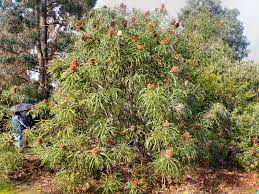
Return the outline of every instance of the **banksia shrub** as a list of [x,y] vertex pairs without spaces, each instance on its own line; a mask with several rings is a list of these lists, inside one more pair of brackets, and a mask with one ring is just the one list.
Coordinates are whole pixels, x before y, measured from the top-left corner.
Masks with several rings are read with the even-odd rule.
[[253,170],[258,169],[259,165],[259,119],[258,121],[259,113],[259,103],[257,102],[258,103],[251,104],[245,108],[244,112],[240,112],[240,110],[236,109],[233,113],[233,118],[236,122],[236,125],[233,131],[231,131],[231,135],[233,139],[231,143],[234,149],[232,153],[230,153],[234,160],[236,164],[246,170]]
[[[196,59],[192,58],[192,50],[194,46],[189,43],[184,34],[179,33],[163,16],[166,7],[161,7],[162,13],[157,12],[145,14],[135,11],[134,16],[126,11],[123,5],[122,10],[99,9],[90,11],[82,20],[84,31],[79,30],[77,40],[63,59],[57,59],[51,62],[50,73],[60,86],[52,96],[53,103],[50,110],[51,119],[41,122],[37,130],[31,132],[31,138],[34,138],[35,152],[38,153],[43,163],[51,168],[60,169],[56,179],[71,183],[71,187],[63,190],[67,192],[73,191],[75,187],[83,183],[85,179],[92,179],[100,185],[92,185],[92,190],[100,190],[105,193],[118,191],[132,193],[148,192],[153,185],[144,186],[146,181],[139,181],[148,174],[155,175],[155,181],[169,177],[179,180],[184,167],[194,162],[209,142],[208,135],[213,126],[222,129],[229,118],[228,114],[224,107],[216,104],[209,111],[209,106],[204,103],[204,92],[199,89],[199,84],[193,83],[191,78],[195,78],[198,71],[191,71],[194,67],[189,66],[190,61],[194,63]],[[138,171],[137,167],[144,163],[151,168],[147,171]],[[81,40],[81,33],[84,33],[93,38]],[[41,144],[37,144],[37,137],[43,138]],[[212,114],[208,117],[203,116],[206,111]],[[197,123],[201,123],[201,127],[194,127]],[[121,174],[119,180],[114,174]],[[186,85],[186,77],[190,77]]]

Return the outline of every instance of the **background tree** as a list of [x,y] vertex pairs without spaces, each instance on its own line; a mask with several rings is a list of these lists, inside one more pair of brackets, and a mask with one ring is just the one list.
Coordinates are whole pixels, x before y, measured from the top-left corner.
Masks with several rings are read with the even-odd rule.
[[248,56],[248,48],[247,48],[249,44],[246,37],[244,35],[244,28],[242,23],[238,18],[239,14],[240,14],[238,10],[236,9],[232,9],[224,8],[222,5],[221,0],[188,0],[185,7],[182,9],[179,15],[180,20],[184,23],[188,20],[188,18],[199,12],[208,12],[214,16],[217,17],[223,21],[220,21],[226,24],[228,28],[227,28],[223,31],[222,36],[223,40],[228,43],[228,44],[233,50],[233,55],[235,59],[241,60],[246,57]]
[[25,70],[27,69],[35,71],[39,73],[39,87],[44,95],[46,96],[48,93],[49,82],[47,73],[48,61],[52,59],[57,54],[61,54],[65,51],[66,45],[70,41],[71,33],[69,23],[73,17],[79,18],[88,10],[95,5],[96,1],[90,0],[82,0],[72,1],[62,0],[58,1],[42,0],[38,0],[34,1],[30,0],[22,0],[20,1],[1,1],[0,26],[1,24],[0,43],[0,63],[8,65],[15,65],[18,63],[23,65]]

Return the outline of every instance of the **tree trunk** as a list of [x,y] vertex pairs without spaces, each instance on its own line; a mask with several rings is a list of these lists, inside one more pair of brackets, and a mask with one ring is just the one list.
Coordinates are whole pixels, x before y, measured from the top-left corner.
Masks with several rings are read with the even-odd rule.
[[48,42],[47,44],[48,39],[48,35],[47,16],[47,0],[38,0],[37,16],[38,26],[38,43],[37,48],[38,52],[39,68],[39,82],[40,90],[45,98],[49,97],[48,82],[48,76],[47,72],[48,60]]

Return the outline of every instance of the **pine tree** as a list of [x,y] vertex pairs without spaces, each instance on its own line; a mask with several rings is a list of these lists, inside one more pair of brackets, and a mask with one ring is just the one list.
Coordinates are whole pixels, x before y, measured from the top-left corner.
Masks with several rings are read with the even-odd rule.
[[56,54],[60,54],[65,51],[65,45],[72,40],[67,37],[71,36],[71,31],[68,25],[69,23],[69,18],[74,16],[79,17],[89,9],[95,5],[95,1],[90,0],[66,1],[57,1],[39,0],[35,1],[29,0],[25,0],[21,1],[5,1],[1,2],[1,7],[0,22],[1,28],[0,41],[1,45],[0,50],[0,63],[16,66],[17,63],[22,64],[25,68],[39,72],[39,87],[45,96],[49,93],[49,80],[47,73],[48,61],[52,59]]

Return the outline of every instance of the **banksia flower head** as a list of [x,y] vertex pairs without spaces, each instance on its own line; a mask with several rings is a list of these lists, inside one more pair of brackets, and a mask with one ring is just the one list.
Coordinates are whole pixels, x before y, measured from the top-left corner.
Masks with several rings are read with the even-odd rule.
[[122,36],[122,34],[123,34],[121,30],[120,29],[117,33],[117,36]]
[[133,179],[132,181],[131,179],[131,184],[135,189],[138,185],[138,180],[137,179]]
[[173,66],[171,70],[171,71],[174,75],[178,75],[180,72],[180,70],[178,66]]
[[39,145],[43,144],[43,140],[42,137],[39,137],[36,142],[37,142],[38,146]]
[[136,21],[136,16],[131,16],[130,20],[132,24],[133,23]]
[[91,39],[91,36],[87,35],[82,35],[81,38],[81,40],[86,41]]
[[96,64],[96,60],[93,58],[89,58],[87,62],[89,64],[93,66],[97,65]]
[[139,36],[137,35],[133,35],[132,38],[133,41],[138,41],[139,40]]
[[201,124],[197,124],[193,127],[196,129],[201,129],[202,127],[202,125]]
[[182,133],[182,137],[185,142],[188,142],[190,138],[190,133],[186,131],[183,135]]
[[151,22],[148,24],[150,28],[155,28],[156,26],[157,25],[153,22]]
[[123,129],[119,131],[119,133],[121,136],[125,136],[126,135],[126,131]]
[[65,149],[65,145],[64,144],[60,144],[59,147],[62,151],[63,150]]
[[208,119],[212,117],[212,113],[209,111],[205,113],[204,116],[207,120]]
[[64,102],[64,106],[67,107],[71,104],[70,103],[68,99],[65,99]]
[[135,126],[131,126],[130,129],[131,132],[135,132],[137,129],[137,127]]
[[97,156],[98,152],[98,151],[97,147],[94,147],[91,151],[93,156]]
[[156,87],[155,84],[152,84],[151,83],[147,84],[148,91],[149,90],[154,91]]
[[192,79],[190,76],[185,76],[184,79],[184,81],[190,81],[191,83]]
[[109,27],[108,32],[108,36],[111,37],[112,37],[112,36],[114,32],[114,28],[113,27]]
[[78,30],[81,26],[81,21],[78,20],[76,23],[76,26]]
[[84,28],[83,28],[80,20],[79,19],[76,23],[76,28],[79,30],[84,30]]
[[168,45],[169,44],[169,40],[166,38],[164,38],[161,42],[162,45]]
[[148,9],[144,14],[145,18],[146,17],[150,15],[150,11]]
[[44,99],[42,102],[47,105],[49,105],[49,103],[48,99]]
[[160,13],[164,13],[166,11],[165,8],[165,4],[161,4],[160,9]]
[[112,20],[110,24],[111,27],[115,27],[116,22],[113,20]]
[[137,49],[139,50],[143,50],[144,49],[144,45],[142,43],[141,45],[137,45]]
[[177,22],[175,18],[173,18],[170,22],[171,25],[175,26]]
[[163,124],[163,128],[170,128],[171,127],[171,123],[167,122],[169,121],[167,119]]
[[160,8],[163,9],[165,9],[165,5],[166,4],[162,3]]
[[70,65],[70,69],[72,72],[76,72],[79,66],[78,60],[74,58],[71,63]]
[[174,154],[172,150],[170,149],[165,149],[167,150],[163,150],[160,152],[160,156],[163,157],[168,158],[166,159],[171,160]]

